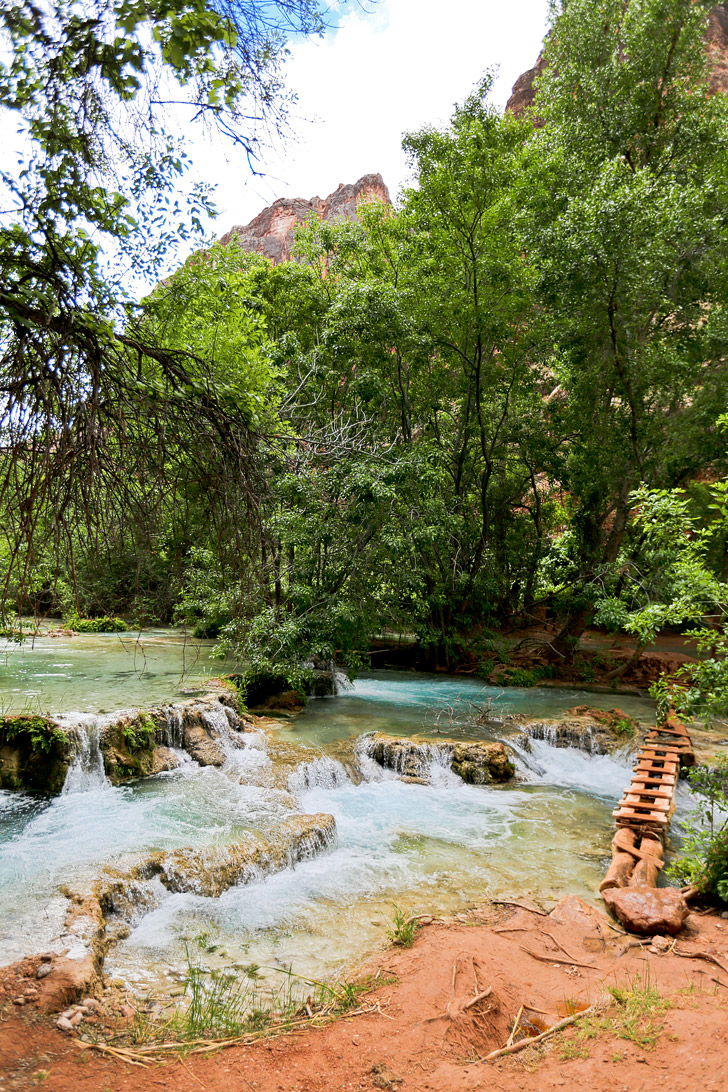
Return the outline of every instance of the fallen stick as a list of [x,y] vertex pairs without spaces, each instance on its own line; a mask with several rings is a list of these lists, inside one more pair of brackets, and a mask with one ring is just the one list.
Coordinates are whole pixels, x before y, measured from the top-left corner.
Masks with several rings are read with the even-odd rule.
[[719,979],[714,977],[711,980],[724,988],[728,989],[728,984],[727,984],[723,982]]
[[529,1046],[536,1045],[561,1030],[593,1012],[593,1006],[580,1013],[571,1016],[559,1022],[548,1030],[535,1037],[523,1039],[509,1046],[490,1052],[482,1061],[486,1062],[502,1056],[518,1052]]
[[73,1040],[74,1044],[82,1050],[95,1049],[103,1053],[120,1059],[131,1064],[143,1067],[147,1067],[150,1063],[140,1053],[129,1050],[125,1048],[115,1047],[100,1043],[87,1043],[80,1040]]
[[528,927],[494,927],[491,931],[495,933],[504,933],[520,931],[529,931]]
[[717,966],[726,973],[728,973],[728,967],[719,960],[710,954],[701,950],[701,951],[693,953],[684,952],[679,950],[675,946],[674,950],[674,954],[683,958],[702,959]]
[[517,1028],[521,1017],[523,1013],[524,1006],[521,1004],[514,1021],[513,1027],[509,1035],[506,1045],[506,1047],[511,1046],[513,1043]]
[[565,948],[551,932],[544,931],[545,935],[550,937],[560,950],[571,959],[574,958],[569,951],[565,949]]
[[549,913],[525,905],[519,902],[508,900],[491,899],[492,905],[514,906],[543,917],[549,916]]
[[491,987],[488,987],[487,989],[480,993],[463,1005],[463,1011],[468,1010],[480,1001],[491,995],[493,991]]
[[589,969],[598,969],[595,965],[582,963],[572,959],[567,960],[552,956],[545,956],[535,952],[521,945],[520,948],[525,952],[541,962],[571,965]]

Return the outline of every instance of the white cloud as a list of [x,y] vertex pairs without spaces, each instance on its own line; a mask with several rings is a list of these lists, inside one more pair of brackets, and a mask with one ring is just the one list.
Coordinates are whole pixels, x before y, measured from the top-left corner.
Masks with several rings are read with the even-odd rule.
[[[219,236],[234,224],[245,223],[278,197],[326,196],[341,182],[353,182],[366,173],[381,172],[394,198],[406,180],[406,161],[400,145],[403,133],[429,124],[446,125],[455,103],[462,101],[487,69],[498,69],[492,99],[502,109],[519,74],[535,63],[546,28],[548,0],[401,0],[381,0],[372,6],[368,0],[351,0],[343,6],[339,28],[320,39],[299,40],[292,45],[288,68],[288,85],[299,95],[288,139],[260,158],[261,177],[253,177],[244,154],[218,135],[204,135],[180,112],[177,122],[198,179],[215,185],[219,218],[205,225],[207,232]],[[0,110],[0,146],[5,164],[16,158],[21,146],[13,115]],[[173,268],[184,256],[179,254],[170,263]]]
[[243,156],[218,143],[195,141],[188,149],[197,163],[205,162],[204,178],[217,183],[217,203],[221,213],[213,229],[218,235],[235,223],[246,223],[275,198],[325,196],[341,182],[353,182],[365,173],[380,171],[394,198],[406,178],[406,161],[400,145],[403,132],[429,124],[446,125],[455,103],[463,100],[486,70],[498,68],[492,99],[502,109],[519,74],[536,62],[546,28],[547,0],[522,0],[505,4],[500,0],[384,0],[367,14],[361,7],[346,6],[339,30],[323,39],[296,42],[288,66],[288,83],[299,94],[292,139],[262,162],[265,178],[252,178]]

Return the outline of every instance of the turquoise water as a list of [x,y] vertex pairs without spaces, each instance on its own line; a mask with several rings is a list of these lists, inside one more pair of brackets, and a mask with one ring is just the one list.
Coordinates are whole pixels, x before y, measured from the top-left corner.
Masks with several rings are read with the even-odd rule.
[[101,713],[134,706],[146,706],[180,699],[204,686],[205,680],[229,669],[229,665],[212,656],[214,642],[193,640],[178,630],[150,630],[140,634],[129,633],[100,635],[82,634],[72,637],[40,636],[21,645],[0,640],[0,708],[5,714],[27,711],[49,713],[78,712]]
[[[506,737],[513,728],[502,719],[513,712],[552,717],[575,704],[619,705],[626,711],[649,720],[651,702],[554,689],[497,691],[472,680],[382,671],[365,675],[340,696],[310,702],[304,714],[269,736],[307,745],[300,764],[288,777],[288,788],[304,813],[328,812],[337,820],[337,843],[328,852],[215,898],[175,893],[135,921],[130,934],[108,956],[106,969],[139,989],[173,986],[183,974],[187,947],[210,967],[254,962],[271,968],[288,966],[315,977],[333,974],[385,943],[395,903],[411,913],[450,913],[489,897],[556,897],[571,892],[593,901],[607,859],[612,830],[611,811],[628,778],[628,757],[594,757],[537,740],[519,765],[520,783],[499,787],[465,785],[448,768],[432,767],[430,785],[406,784],[356,751],[356,739],[367,731],[482,738]],[[69,779],[68,792],[52,800],[0,792],[0,963],[49,947],[60,947],[66,903],[60,888],[89,886],[105,865],[129,866],[153,850],[226,844],[248,831],[266,831],[289,813],[264,733],[249,733],[243,750],[229,750],[223,769],[201,768],[189,760],[175,771],[122,787],[111,787],[92,763],[86,775]],[[41,640],[31,648],[9,650],[0,689],[7,707],[91,712],[176,699],[220,669],[206,645],[166,631],[145,635],[139,643],[125,635]],[[337,758],[356,764],[359,777],[352,780]]]
[[454,736],[461,739],[495,737],[502,734],[503,720],[510,714],[549,718],[557,718],[576,705],[589,705],[602,709],[618,707],[639,721],[650,723],[654,717],[653,700],[629,695],[594,693],[586,690],[562,688],[496,688],[467,677],[433,675],[412,672],[380,671],[364,674],[334,699],[312,699],[302,714],[289,722],[286,737],[323,746],[348,739],[373,730],[398,735]]

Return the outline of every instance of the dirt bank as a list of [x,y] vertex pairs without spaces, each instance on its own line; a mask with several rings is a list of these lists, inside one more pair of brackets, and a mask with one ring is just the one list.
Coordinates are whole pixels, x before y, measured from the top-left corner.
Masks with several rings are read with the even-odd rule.
[[[490,1089],[529,1092],[587,1087],[593,1092],[662,1092],[668,1079],[673,1092],[724,1092],[728,1055],[728,921],[714,915],[691,914],[674,947],[671,940],[639,945],[577,899],[564,899],[548,917],[513,907],[487,907],[449,922],[435,922],[420,930],[411,949],[392,948],[379,954],[363,970],[381,982],[362,1002],[368,1013],[249,1045],[231,1047],[209,1057],[193,1056],[137,1068],[78,1047],[74,1034],[62,1033],[29,1002],[20,1007],[12,1003],[24,988],[18,965],[0,977],[4,994],[0,1038],[0,1088],[22,1090],[40,1087],[51,1092],[156,1092],[164,1088],[180,1092],[332,1092],[385,1089],[401,1092],[460,1092]],[[481,1059],[507,1041],[520,1007],[534,1033],[570,1011],[594,1004],[594,1014],[537,1047],[487,1063]],[[106,1039],[119,1030],[121,1016],[98,1016],[95,1029]]]

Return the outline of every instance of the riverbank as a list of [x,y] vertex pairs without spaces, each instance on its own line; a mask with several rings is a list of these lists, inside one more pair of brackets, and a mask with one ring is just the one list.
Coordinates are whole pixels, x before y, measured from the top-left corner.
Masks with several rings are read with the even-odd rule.
[[[20,1092],[41,1086],[49,1092],[155,1092],[162,1087],[179,1092],[331,1092],[390,1089],[400,1092],[461,1092],[490,1088],[535,1092],[582,1086],[598,1091],[661,1092],[668,1077],[673,1092],[721,1092],[728,1040],[728,922],[715,914],[691,913],[676,941],[659,938],[639,943],[617,930],[605,916],[573,897],[566,897],[546,917],[514,906],[486,905],[453,918],[424,924],[410,949],[393,947],[377,953],[358,972],[375,987],[360,998],[359,1015],[340,1018],[323,1027],[308,1027],[251,1044],[230,1046],[207,1057],[195,1054],[134,1066],[79,1045],[76,1033],[62,1033],[29,1002],[18,1007],[9,995],[23,984],[7,967],[1,975],[0,1070],[4,1088]],[[485,1061],[486,1054],[506,1044],[519,1012],[521,1032],[534,1034],[585,1006],[593,1010],[574,1025],[517,1055]],[[108,1011],[108,1005],[86,1028],[101,1040],[123,1042],[132,1014]]]
[[650,686],[664,675],[670,678],[682,665],[696,662],[697,651],[694,641],[672,634],[659,635],[650,647],[641,651],[635,639],[627,634],[611,634],[597,630],[588,630],[583,634],[571,660],[556,654],[553,648],[557,630],[542,625],[493,633],[486,638],[475,639],[445,656],[434,647],[421,648],[413,639],[378,639],[372,642],[371,661],[376,668],[412,669],[454,675],[475,676],[488,685],[500,687],[579,687],[597,692],[646,695]]

